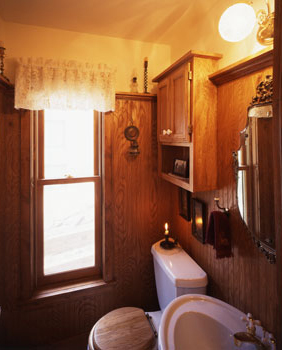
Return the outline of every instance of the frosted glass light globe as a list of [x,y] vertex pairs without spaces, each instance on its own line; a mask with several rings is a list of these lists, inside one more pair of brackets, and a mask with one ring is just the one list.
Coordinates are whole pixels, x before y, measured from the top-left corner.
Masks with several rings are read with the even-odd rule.
[[256,22],[256,16],[254,10],[251,6],[244,3],[238,3],[233,5],[225,10],[220,19],[218,28],[221,36],[225,40],[231,42],[237,42],[242,40],[246,38],[252,31]]

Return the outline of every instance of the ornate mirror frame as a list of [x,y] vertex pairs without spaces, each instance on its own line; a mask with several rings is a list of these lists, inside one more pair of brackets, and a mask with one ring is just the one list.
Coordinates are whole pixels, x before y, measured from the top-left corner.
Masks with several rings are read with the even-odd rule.
[[[272,158],[264,150],[265,140],[270,139],[268,150],[272,151],[272,136],[268,133],[272,131],[272,125],[265,120],[273,117],[272,105],[273,99],[273,85],[272,76],[266,76],[266,79],[257,86],[256,95],[248,109],[248,115],[247,124],[244,130],[240,134],[240,146],[239,150],[233,153],[234,166],[237,188],[237,198],[238,208],[243,221],[251,235],[256,246],[263,252],[270,263],[276,263],[275,236],[275,224],[270,212],[271,202],[274,207],[274,197],[273,178],[271,170]],[[258,138],[264,136],[263,146],[261,145]],[[262,236],[267,232],[271,231],[271,235],[267,234],[267,238]]]

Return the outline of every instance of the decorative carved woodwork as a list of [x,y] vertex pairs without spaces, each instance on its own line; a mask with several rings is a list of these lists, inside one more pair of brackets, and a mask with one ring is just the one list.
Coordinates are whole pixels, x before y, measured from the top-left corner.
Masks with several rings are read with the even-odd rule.
[[252,98],[252,102],[251,106],[256,105],[267,103],[272,103],[273,99],[273,80],[271,75],[267,75],[269,76],[266,76],[264,81],[260,82],[256,89],[256,96]]

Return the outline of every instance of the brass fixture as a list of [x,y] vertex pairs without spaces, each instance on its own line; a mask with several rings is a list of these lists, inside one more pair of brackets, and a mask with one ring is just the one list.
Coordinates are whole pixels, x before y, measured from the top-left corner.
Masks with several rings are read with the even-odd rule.
[[229,209],[224,207],[219,206],[219,198],[215,197],[214,200],[215,203],[218,208],[218,209],[223,210],[226,215],[229,215]]
[[132,156],[138,156],[136,155],[140,154],[139,147],[137,140],[137,139],[139,135],[139,129],[135,126],[133,124],[129,126],[124,130],[124,134],[127,140],[131,141],[131,145],[129,149],[129,154]]
[[[248,313],[245,317],[241,317],[242,321],[246,322],[246,326],[247,332],[238,332],[233,335],[234,343],[236,347],[240,347],[246,345],[249,350],[249,344],[253,348],[260,350],[276,349],[276,341],[273,336],[273,335],[268,332],[261,326],[261,322],[258,320],[254,320],[252,314]],[[258,335],[257,330],[256,326],[258,326]]]
[[235,346],[240,347],[244,344],[250,344],[254,345],[257,350],[265,350],[267,349],[265,345],[256,337],[252,334],[247,332],[237,332],[239,333],[235,333],[233,337],[234,337],[234,342]]
[[270,7],[269,0],[265,0],[266,2],[267,8],[267,12],[264,10],[259,10],[257,14],[257,19],[259,27],[258,30],[257,34],[257,38],[258,42],[262,45],[271,45],[273,44],[274,36],[274,12],[271,13]]

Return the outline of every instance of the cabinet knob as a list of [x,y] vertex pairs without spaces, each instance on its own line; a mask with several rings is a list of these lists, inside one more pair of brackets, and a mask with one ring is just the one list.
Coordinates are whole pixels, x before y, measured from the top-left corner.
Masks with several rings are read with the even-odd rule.
[[171,135],[172,134],[172,130],[168,129],[167,130],[163,129],[162,134],[165,135]]

